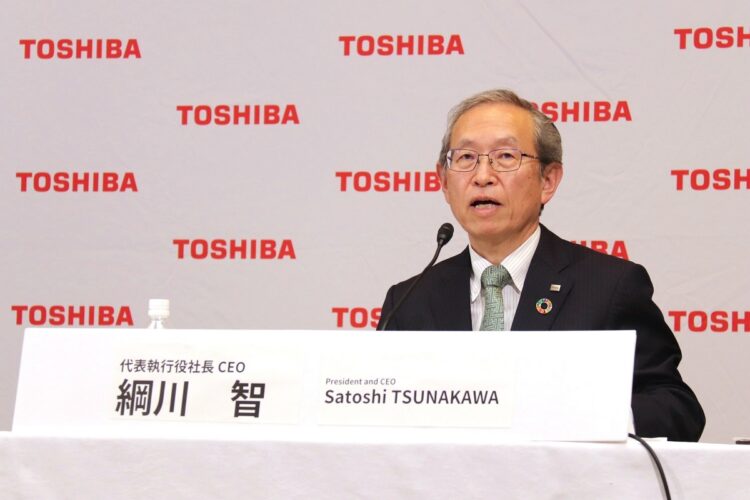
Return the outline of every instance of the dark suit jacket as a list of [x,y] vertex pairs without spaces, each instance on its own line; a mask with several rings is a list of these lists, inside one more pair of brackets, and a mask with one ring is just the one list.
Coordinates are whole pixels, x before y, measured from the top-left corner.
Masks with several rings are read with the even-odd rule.
[[[653,287],[645,268],[631,262],[599,253],[561,239],[542,226],[539,244],[531,262],[511,330],[633,330],[637,331],[632,404],[636,433],[646,437],[666,436],[671,440],[698,441],[705,423],[705,416],[695,394],[682,380],[677,368],[681,358],[681,351],[672,332],[652,299]],[[428,272],[389,322],[388,330],[472,330],[469,281],[472,272],[469,252],[467,247],[463,252],[438,264]],[[381,314],[382,323],[414,278],[389,288]],[[553,307],[549,314],[539,314],[536,309],[537,300],[544,297],[552,299]],[[561,284],[561,292],[550,292],[550,284]]]

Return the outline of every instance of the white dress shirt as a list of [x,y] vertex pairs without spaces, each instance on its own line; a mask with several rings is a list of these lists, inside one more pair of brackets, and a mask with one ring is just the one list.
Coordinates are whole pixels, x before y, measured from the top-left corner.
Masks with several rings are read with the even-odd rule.
[[[521,245],[504,259],[500,264],[507,269],[513,281],[512,285],[505,286],[502,291],[504,310],[504,329],[510,331],[530,263],[538,245],[541,232],[539,225],[532,235]],[[470,278],[471,308],[472,329],[475,331],[479,330],[484,312],[484,299],[481,293],[481,276],[484,270],[493,263],[480,256],[470,245],[469,249],[472,267],[472,274]]]

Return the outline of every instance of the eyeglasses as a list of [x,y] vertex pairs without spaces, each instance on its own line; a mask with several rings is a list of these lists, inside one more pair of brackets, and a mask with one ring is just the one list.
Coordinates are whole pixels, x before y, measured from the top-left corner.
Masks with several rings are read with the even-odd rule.
[[447,168],[455,171],[464,172],[472,171],[477,166],[480,157],[484,156],[488,157],[490,165],[495,171],[502,172],[514,171],[519,169],[524,157],[539,160],[539,158],[525,153],[517,149],[511,148],[502,148],[493,150],[486,154],[480,154],[475,151],[467,149],[453,149],[448,152],[447,159]]

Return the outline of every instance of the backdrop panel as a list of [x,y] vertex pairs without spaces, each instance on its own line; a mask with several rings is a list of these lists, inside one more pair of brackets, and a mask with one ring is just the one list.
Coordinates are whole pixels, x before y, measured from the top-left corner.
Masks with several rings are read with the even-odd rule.
[[[435,181],[434,168],[449,108],[468,95],[488,88],[509,87],[533,101],[556,121],[563,135],[565,179],[541,220],[568,239],[644,264],[650,270],[659,303],[685,354],[681,372],[700,397],[709,418],[703,441],[727,442],[735,435],[750,434],[750,405],[744,399],[750,321],[745,260],[750,242],[744,223],[750,182],[747,81],[750,76],[750,5],[743,0],[702,3],[633,1],[628,3],[471,1],[357,2],[108,2],[78,1],[5,2],[0,27],[1,169],[2,263],[0,361],[0,428],[10,428],[23,329],[29,326],[145,326],[148,297],[172,299],[171,325],[184,328],[373,329],[387,286],[418,272],[432,254],[437,226],[453,219]],[[460,234],[443,253],[458,253],[468,240]]]

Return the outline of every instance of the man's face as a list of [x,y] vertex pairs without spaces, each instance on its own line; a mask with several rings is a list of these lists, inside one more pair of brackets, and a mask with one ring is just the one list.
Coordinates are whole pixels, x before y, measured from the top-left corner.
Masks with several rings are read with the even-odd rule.
[[[538,225],[540,206],[551,199],[562,175],[562,166],[556,163],[545,170],[545,176],[540,176],[540,161],[524,157],[519,170],[508,172],[496,172],[489,164],[487,157],[480,157],[479,163],[472,172],[456,172],[436,165],[441,178],[444,196],[457,220],[468,234],[473,248],[486,258],[502,249],[500,253],[504,257],[528,238]],[[450,149],[462,148],[471,149],[481,154],[503,147],[517,148],[529,155],[536,156],[533,118],[528,111],[513,105],[504,103],[487,103],[475,107],[464,113],[456,122],[452,131]]]

